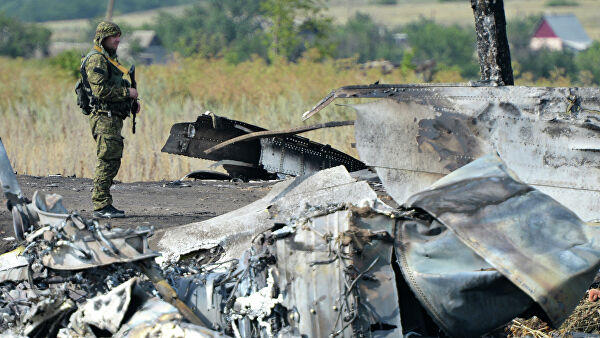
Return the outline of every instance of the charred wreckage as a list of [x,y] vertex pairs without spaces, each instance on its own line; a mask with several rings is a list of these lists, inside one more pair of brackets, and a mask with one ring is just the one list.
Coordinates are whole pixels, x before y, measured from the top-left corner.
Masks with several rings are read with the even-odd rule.
[[[154,228],[118,229],[66,210],[59,195],[36,192],[30,201],[22,192],[0,139],[0,183],[12,214],[15,236],[22,245],[0,256],[0,327],[5,335],[77,337],[111,336],[294,337],[395,337],[405,335],[469,337],[492,335],[517,316],[536,316],[558,328],[574,309],[600,269],[600,227],[592,220],[598,218],[599,188],[591,178],[600,175],[600,90],[596,88],[544,88],[513,86],[507,63],[498,58],[481,70],[485,81],[464,84],[347,86],[335,90],[304,115],[305,120],[338,98],[373,98],[378,100],[350,106],[356,111],[356,120],[274,131],[211,114],[200,115],[195,122],[174,124],[163,152],[210,159],[223,166],[228,174],[200,170],[188,176],[203,179],[280,179],[266,196],[237,210],[204,221],[156,231],[157,241],[149,245]],[[503,9],[481,6],[486,1],[472,0],[478,26],[479,55],[500,54],[503,45],[493,43],[502,33]],[[356,146],[360,160],[297,135],[303,131],[354,124]],[[212,253],[208,260],[189,259],[200,253]]]
[[[241,122],[210,115],[199,116],[197,123],[175,125],[165,148],[216,154],[235,156],[227,147],[254,147],[255,153],[239,150],[246,158],[233,157],[233,173],[248,175],[293,174],[294,166],[306,171],[275,184],[268,195],[242,208],[208,220],[164,230],[154,249],[148,247],[151,228],[120,230],[68,212],[58,195],[35,192],[31,202],[23,196],[3,146],[0,150],[2,188],[12,210],[15,234],[24,244],[0,258],[0,307],[3,329],[31,336],[136,336],[152,334],[253,337],[258,336],[395,336],[412,333],[422,335],[477,336],[491,332],[521,314],[536,315],[557,328],[567,318],[591,283],[600,266],[600,226],[581,220],[595,217],[598,190],[584,178],[598,173],[600,156],[595,144],[600,106],[600,90],[589,88],[541,88],[451,84],[447,85],[380,85],[343,87],[334,91],[304,116],[308,118],[336,98],[371,97],[381,100],[351,106],[356,110],[356,146],[363,163],[344,154],[294,135],[295,131],[269,132]],[[211,262],[192,263],[185,258],[216,247],[220,252]],[[266,151],[282,166],[268,170]],[[162,253],[161,267],[154,260]]]

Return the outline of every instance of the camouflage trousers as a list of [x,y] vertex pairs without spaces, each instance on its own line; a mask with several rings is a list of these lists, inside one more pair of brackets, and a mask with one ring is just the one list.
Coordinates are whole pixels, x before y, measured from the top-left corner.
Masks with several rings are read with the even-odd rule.
[[121,132],[123,125],[123,119],[119,117],[115,116],[110,117],[105,114],[90,114],[90,124],[93,137],[96,142],[96,150],[97,160],[94,177],[92,199],[94,210],[98,210],[112,204],[112,198],[110,191],[114,178],[117,174],[121,164],[121,160],[124,146]]

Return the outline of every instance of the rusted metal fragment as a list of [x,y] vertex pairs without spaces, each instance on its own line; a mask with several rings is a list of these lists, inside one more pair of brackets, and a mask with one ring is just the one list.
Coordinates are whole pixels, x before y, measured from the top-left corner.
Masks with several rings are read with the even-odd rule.
[[[600,177],[600,143],[598,135],[600,128],[600,88],[555,88],[508,86],[472,86],[467,84],[443,85],[388,85],[343,87],[335,91],[333,97],[369,97],[386,99],[352,106],[358,111],[355,129],[357,150],[362,161],[375,168],[389,194],[399,203],[403,203],[407,197],[425,188],[443,176],[485,154],[497,152],[525,183],[532,185],[550,195],[585,219],[600,218],[600,190],[596,177]],[[314,113],[323,107],[317,106]]]
[[407,207],[423,209],[453,231],[465,244],[535,301],[543,310],[554,326],[558,327],[567,318],[591,283],[600,266],[600,244],[596,241],[600,236],[600,228],[588,225],[580,220],[575,214],[550,197],[520,181],[496,155],[488,155],[446,176],[428,189],[413,196],[407,201]]
[[363,163],[344,153],[325,145],[314,142],[293,134],[314,129],[349,125],[353,121],[337,122],[305,127],[301,127],[280,131],[269,131],[259,127],[238,121],[212,115],[205,115],[198,116],[196,123],[178,123],[173,126],[168,140],[162,150],[164,152],[223,162],[224,169],[234,178],[251,179],[271,179],[275,177],[275,173],[298,176],[312,173],[316,171],[340,165],[344,165],[350,172],[366,168]]
[[481,80],[486,81],[493,81],[501,85],[513,85],[514,83],[509,46],[506,31],[506,23],[503,0],[471,0],[471,6],[473,10],[477,35],[477,48],[479,60],[481,76]]

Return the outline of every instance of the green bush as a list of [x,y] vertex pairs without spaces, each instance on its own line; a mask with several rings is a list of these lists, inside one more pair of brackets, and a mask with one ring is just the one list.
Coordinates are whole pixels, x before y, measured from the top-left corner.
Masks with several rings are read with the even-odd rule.
[[66,73],[75,78],[79,76],[80,72],[79,70],[81,62],[81,55],[79,51],[75,50],[67,50],[49,59],[49,63],[55,66]]
[[544,6],[551,7],[570,6],[579,6],[579,4],[577,1],[571,0],[547,0]]
[[479,66],[475,56],[475,43],[476,39],[474,30],[469,28],[464,28],[457,25],[450,26],[446,26],[436,23],[432,20],[422,18],[418,21],[409,24],[402,29],[408,36],[408,41],[414,52],[414,59],[418,62],[423,62],[427,60],[434,60],[439,65],[445,65],[449,67],[457,67],[460,71],[461,75],[466,78],[478,78]]
[[591,79],[596,85],[600,84],[600,41],[595,41],[590,48],[582,52],[578,53],[575,57],[575,63],[580,74],[591,74],[593,78]]
[[228,60],[239,62],[249,59],[253,53],[266,58],[265,34],[262,30],[260,16],[261,12],[259,0],[210,0],[202,5],[195,5],[187,11],[185,16],[180,17],[168,14],[161,13],[152,28],[157,32],[159,38],[167,50],[179,53],[184,56],[197,55],[208,58],[227,55]]
[[398,2],[398,0],[369,0],[369,3],[377,5],[396,5]]
[[50,30],[34,24],[28,24],[6,16],[0,12],[0,55],[4,55],[14,57],[31,57],[39,54],[46,55],[51,34]]
[[337,48],[334,54],[336,58],[348,58],[358,56],[357,61],[362,63],[368,61],[380,59],[388,60],[394,63],[401,63],[403,59],[403,50],[395,44],[392,31],[382,25],[378,24],[367,14],[357,13],[354,17],[350,18],[344,25],[338,26],[333,34],[332,41]]

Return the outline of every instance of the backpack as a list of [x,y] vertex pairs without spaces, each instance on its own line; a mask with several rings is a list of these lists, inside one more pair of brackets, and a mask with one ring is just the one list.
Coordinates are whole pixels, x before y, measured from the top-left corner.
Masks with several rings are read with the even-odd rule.
[[101,54],[93,49],[91,52],[87,54],[80,67],[80,73],[81,75],[77,82],[75,86],[75,92],[77,96],[77,105],[81,108],[84,115],[89,115],[93,111],[95,103],[97,100],[93,97],[91,87],[87,79],[87,74],[85,70],[85,64],[90,57],[95,54]]

